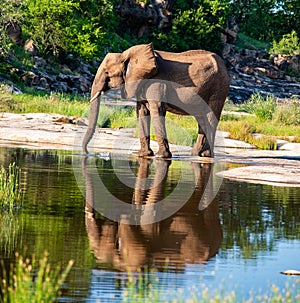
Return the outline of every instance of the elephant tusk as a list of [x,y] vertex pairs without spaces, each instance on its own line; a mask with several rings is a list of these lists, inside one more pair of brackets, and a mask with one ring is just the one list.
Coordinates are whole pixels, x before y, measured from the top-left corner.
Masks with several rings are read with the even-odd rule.
[[101,92],[97,92],[94,96],[90,101],[91,102],[95,100],[95,99],[99,97],[100,93]]

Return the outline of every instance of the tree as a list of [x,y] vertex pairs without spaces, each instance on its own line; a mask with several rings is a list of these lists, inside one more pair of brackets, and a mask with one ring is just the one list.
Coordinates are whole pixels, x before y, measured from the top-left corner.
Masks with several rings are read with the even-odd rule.
[[13,40],[16,44],[20,44],[22,41],[22,37],[21,28],[19,24],[24,21],[24,17],[23,12],[25,5],[25,1],[19,0],[5,0],[1,3],[0,12],[0,46],[4,52],[10,49],[11,45],[11,40]]
[[234,16],[239,25],[241,31],[253,38],[271,42],[274,38],[277,39],[283,35],[289,33],[293,30],[299,30],[300,26],[300,19],[299,0],[288,0],[284,1],[272,0],[242,0],[240,1],[234,0],[230,2],[230,15]]
[[174,15],[173,26],[171,31],[167,34],[157,33],[155,37],[158,43],[164,46],[165,49],[176,51],[182,51],[190,49],[204,49],[218,52],[222,49],[221,33],[226,23],[228,12],[228,1],[224,0],[215,1],[213,0],[199,0],[193,1],[193,5],[190,0],[186,3],[181,2],[177,3],[177,9]]

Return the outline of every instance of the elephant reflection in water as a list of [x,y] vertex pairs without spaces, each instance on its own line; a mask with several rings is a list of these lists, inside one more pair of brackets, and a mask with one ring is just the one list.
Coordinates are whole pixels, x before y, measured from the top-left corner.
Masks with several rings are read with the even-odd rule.
[[[107,219],[96,218],[96,212],[93,206],[93,183],[89,181],[87,170],[84,171],[86,179],[86,228],[91,248],[100,266],[104,264],[108,264],[117,270],[134,270],[163,266],[168,259],[171,266],[175,264],[178,269],[183,267],[188,263],[200,263],[214,257],[217,253],[222,241],[222,230],[219,217],[217,199],[213,200],[206,209],[199,211],[199,204],[207,182],[214,182],[209,178],[213,164],[192,163],[195,180],[195,190],[191,197],[178,212],[163,221],[142,225],[131,225],[124,223],[113,222]],[[153,182],[154,186],[149,189],[143,183],[148,177],[151,160],[140,158],[136,186],[133,194],[132,203],[137,204],[154,203],[163,199],[165,186],[167,179],[168,171],[171,161],[156,160],[157,168]]]

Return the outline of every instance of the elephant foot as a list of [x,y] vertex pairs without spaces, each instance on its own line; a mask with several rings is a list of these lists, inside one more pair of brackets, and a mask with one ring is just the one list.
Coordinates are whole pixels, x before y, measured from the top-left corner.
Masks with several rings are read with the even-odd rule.
[[140,143],[141,147],[138,153],[138,157],[149,157],[154,156],[154,153],[150,147],[150,137],[142,137],[144,138],[140,138]]
[[172,158],[172,153],[168,150],[159,150],[155,155],[155,157],[160,158]]
[[193,156],[206,157],[213,157],[213,152],[204,134],[198,134],[197,140],[191,152],[192,157]]
[[204,147],[199,150],[198,149],[194,147],[191,151],[191,155],[193,156],[206,157],[213,157],[213,153],[209,147],[204,146]]
[[169,147],[168,140],[164,138],[157,138],[158,146],[159,144],[159,149],[157,153],[154,155],[158,158],[170,158],[172,157],[172,153],[170,152]]
[[149,157],[154,156],[154,151],[153,153],[152,149],[140,149],[138,152],[138,157]]

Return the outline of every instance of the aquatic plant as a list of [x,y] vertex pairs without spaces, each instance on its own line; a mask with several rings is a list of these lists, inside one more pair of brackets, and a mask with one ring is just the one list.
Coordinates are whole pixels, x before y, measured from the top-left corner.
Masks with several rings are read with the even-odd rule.
[[0,207],[7,209],[10,211],[16,206],[19,206],[22,202],[23,196],[22,191],[20,187],[21,179],[21,171],[19,167],[14,163],[9,165],[7,170],[3,167],[0,168]]
[[47,303],[56,302],[61,285],[65,280],[73,264],[73,260],[70,260],[66,268],[62,271],[59,265],[55,269],[51,269],[48,259],[48,253],[45,251],[44,256],[38,263],[34,256],[31,260],[27,258],[25,259],[20,255],[16,253],[16,258],[17,258],[15,266],[11,265],[9,272],[4,271],[3,275],[4,279],[0,283],[3,298],[0,297],[0,303],[19,303],[23,302],[40,303]]

